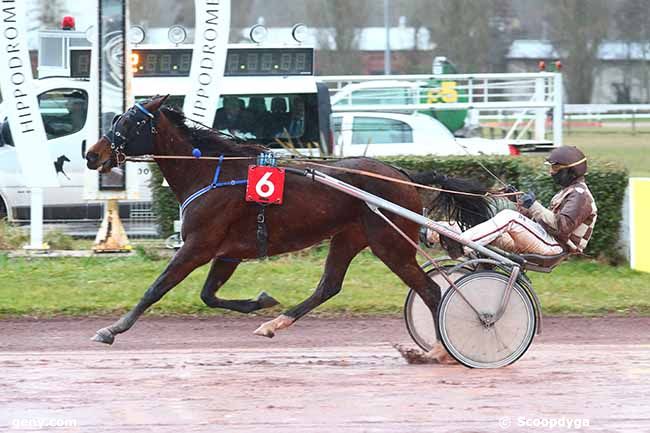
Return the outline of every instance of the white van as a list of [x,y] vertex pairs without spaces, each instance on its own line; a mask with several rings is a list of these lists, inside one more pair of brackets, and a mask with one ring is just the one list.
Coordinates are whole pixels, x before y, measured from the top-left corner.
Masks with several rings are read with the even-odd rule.
[[[87,143],[85,126],[87,117],[89,82],[54,77],[35,81],[37,88],[40,109],[48,139],[48,146],[53,159],[52,168],[57,171],[60,187],[56,188],[47,188],[44,192],[44,220],[79,219],[101,219],[101,206],[97,203],[88,203],[83,200],[83,180],[85,164],[83,157]],[[30,190],[24,185],[7,121],[4,117],[0,126],[0,217],[8,216],[12,220],[28,220],[30,212]]]

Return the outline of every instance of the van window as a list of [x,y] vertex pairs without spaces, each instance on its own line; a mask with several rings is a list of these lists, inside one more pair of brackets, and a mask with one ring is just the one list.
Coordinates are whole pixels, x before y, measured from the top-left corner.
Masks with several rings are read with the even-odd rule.
[[332,116],[331,120],[331,124],[333,136],[333,141],[334,145],[336,145],[342,143],[341,139],[342,127],[343,117],[337,116]]
[[353,123],[352,144],[363,144],[361,145],[374,144],[409,143],[413,142],[413,136],[411,127],[407,124],[399,120],[383,118],[361,117],[355,117]]
[[398,104],[400,105],[412,103],[409,95],[409,89],[402,87],[391,88],[390,86],[385,88],[379,88],[361,89],[352,91],[351,98],[344,98],[338,101],[336,105],[361,105]]
[[224,131],[244,139],[262,143],[274,148],[282,147],[282,142],[289,142],[295,147],[309,147],[312,143],[317,149],[319,140],[319,118],[317,94],[228,95],[223,95],[220,100],[213,124],[213,128]]
[[85,91],[78,89],[67,89],[56,89],[45,92],[38,96],[39,106],[46,133],[48,139],[53,139],[76,133],[82,130],[86,122],[88,103],[88,96]]

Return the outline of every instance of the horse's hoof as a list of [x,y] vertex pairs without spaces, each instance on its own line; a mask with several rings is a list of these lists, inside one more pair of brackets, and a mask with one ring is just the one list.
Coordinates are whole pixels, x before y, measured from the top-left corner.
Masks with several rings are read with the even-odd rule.
[[256,301],[259,305],[260,309],[263,309],[272,307],[281,304],[277,300],[268,294],[264,291],[262,291],[258,296],[256,300]]
[[263,336],[269,338],[273,338],[276,334],[270,329],[263,324],[254,331],[254,334],[259,336]]
[[99,330],[98,330],[95,335],[90,339],[93,341],[98,342],[110,345],[112,345],[114,341],[115,337],[108,329],[104,328]]

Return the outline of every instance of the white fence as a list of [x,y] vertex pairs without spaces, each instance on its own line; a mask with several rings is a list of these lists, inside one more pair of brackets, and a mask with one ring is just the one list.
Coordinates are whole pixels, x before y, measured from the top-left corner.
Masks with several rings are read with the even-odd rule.
[[562,145],[563,90],[561,74],[541,72],[537,73],[414,75],[365,76],[318,76],[318,80],[327,84],[332,95],[333,103],[332,111],[393,111],[448,110],[464,109],[469,110],[476,116],[506,116],[514,121],[507,135],[512,136],[517,129],[521,135],[528,128],[533,128],[535,140],[545,140],[547,132],[546,117],[550,111],[554,116],[551,125],[553,142],[557,145]]
[[629,120],[638,119],[650,119],[650,104],[566,104],[564,110],[567,118],[574,119],[600,120],[615,119]]

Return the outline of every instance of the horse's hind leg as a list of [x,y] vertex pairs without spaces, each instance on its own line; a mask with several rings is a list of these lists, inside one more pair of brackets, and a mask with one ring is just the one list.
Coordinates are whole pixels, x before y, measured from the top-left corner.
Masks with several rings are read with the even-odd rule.
[[279,302],[264,292],[261,292],[256,299],[242,300],[226,300],[216,297],[216,293],[227,281],[232,275],[240,262],[225,261],[216,257],[213,261],[201,294],[201,298],[208,307],[215,308],[222,308],[244,313],[248,313],[257,310],[274,306]]
[[345,275],[351,261],[361,250],[367,246],[367,241],[360,226],[355,225],[334,236],[331,241],[330,249],[326,261],[324,273],[314,293],[301,303],[288,310],[280,316],[261,325],[254,333],[261,336],[272,338],[278,330],[286,328],[303,316],[335,295],[340,292]]

